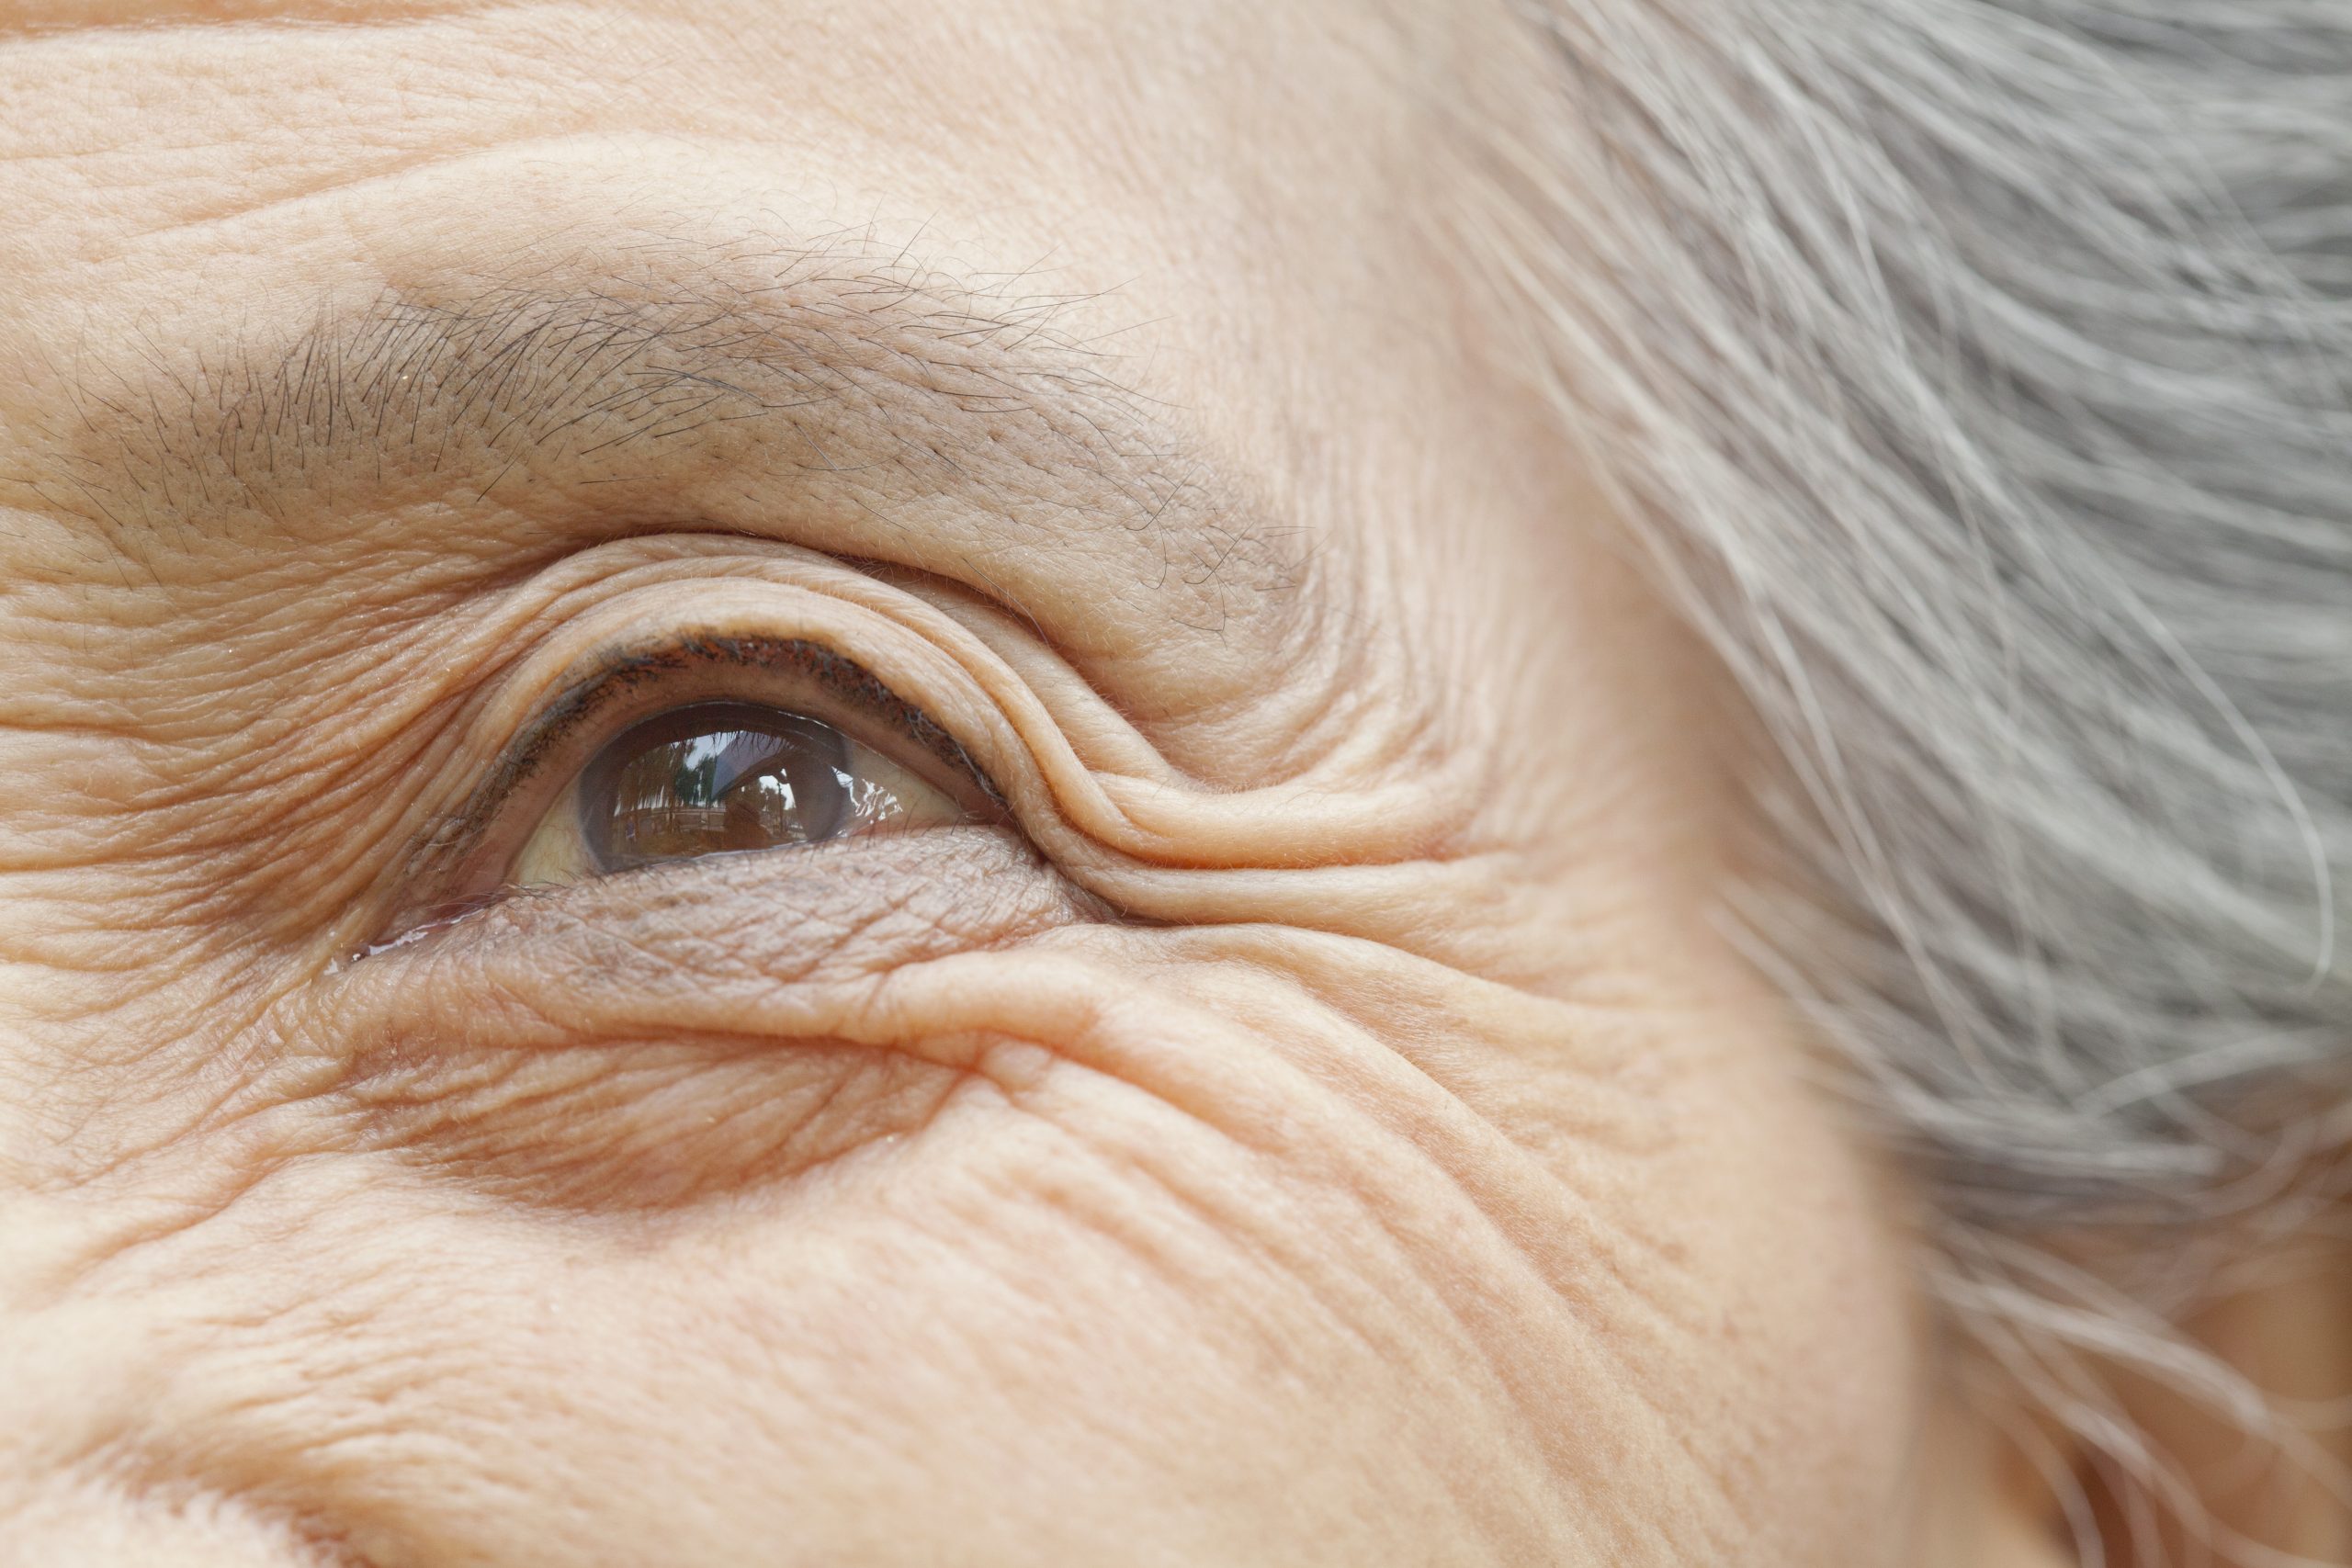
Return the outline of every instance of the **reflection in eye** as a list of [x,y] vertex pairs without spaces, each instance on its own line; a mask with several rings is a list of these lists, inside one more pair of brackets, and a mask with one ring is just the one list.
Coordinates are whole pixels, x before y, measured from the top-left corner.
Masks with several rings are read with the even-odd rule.
[[526,843],[509,881],[519,886],[558,885],[669,861],[809,843],[870,831],[945,825],[969,819],[952,799],[900,765],[813,717],[749,702],[712,702],[677,708],[638,724],[609,743],[574,780]]

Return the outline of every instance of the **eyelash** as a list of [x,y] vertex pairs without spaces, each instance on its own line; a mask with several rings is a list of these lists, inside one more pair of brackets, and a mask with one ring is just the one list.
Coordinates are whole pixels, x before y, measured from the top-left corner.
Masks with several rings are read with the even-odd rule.
[[[432,901],[387,937],[393,942],[496,902],[510,891],[502,886],[455,887],[520,800],[558,764],[582,751],[581,739],[599,719],[629,708],[630,699],[710,672],[736,670],[764,675],[790,674],[810,683],[821,700],[812,716],[842,725],[855,739],[886,739],[886,750],[910,748],[954,771],[987,813],[1005,814],[1006,799],[988,773],[949,731],[851,659],[826,646],[807,640],[688,634],[636,649],[609,651],[595,669],[565,687],[505,751],[483,784],[411,858],[412,886],[440,886],[456,895]],[[641,718],[674,704],[662,700],[631,716]],[[695,700],[672,692],[674,703]]]

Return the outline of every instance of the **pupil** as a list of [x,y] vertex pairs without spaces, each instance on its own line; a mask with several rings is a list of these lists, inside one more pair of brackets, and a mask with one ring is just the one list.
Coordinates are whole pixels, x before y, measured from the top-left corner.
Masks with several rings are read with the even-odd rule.
[[583,777],[579,797],[583,838],[600,869],[607,872],[718,852],[757,850],[830,839],[843,830],[853,796],[847,740],[839,731],[810,718],[748,703],[710,703],[662,714],[626,731],[600,753]]

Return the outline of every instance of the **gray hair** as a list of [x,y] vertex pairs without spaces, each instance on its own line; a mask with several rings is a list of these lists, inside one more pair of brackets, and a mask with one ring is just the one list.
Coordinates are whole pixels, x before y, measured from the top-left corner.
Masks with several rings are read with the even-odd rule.
[[1476,247],[1533,314],[1552,384],[1672,590],[1746,690],[1776,757],[1756,791],[1784,863],[1741,911],[1759,956],[1841,1050],[1870,1113],[1939,1201],[1935,1280],[1952,1316],[2149,1486],[2171,1483],[2079,1369],[2083,1352],[2129,1363],[2260,1419],[2253,1393],[2163,1332],[2214,1277],[2200,1238],[2308,1220],[2312,1180],[2352,1139],[2352,975],[2339,936],[2352,858],[2352,6],[2346,0],[1521,0],[1563,91],[1547,112],[1499,117]]

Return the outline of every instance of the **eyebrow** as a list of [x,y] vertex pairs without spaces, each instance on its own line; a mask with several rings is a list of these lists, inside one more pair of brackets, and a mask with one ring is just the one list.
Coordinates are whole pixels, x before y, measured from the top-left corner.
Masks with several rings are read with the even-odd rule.
[[[186,528],[192,518],[232,511],[283,519],[300,498],[327,496],[339,507],[421,483],[485,506],[524,486],[579,494],[605,485],[636,497],[722,477],[772,507],[775,489],[866,513],[900,535],[947,503],[985,523],[991,558],[1029,547],[1132,560],[1130,576],[1175,623],[1220,631],[1290,597],[1297,583],[1283,529],[1158,405],[1125,383],[1122,358],[1069,324],[1095,298],[1046,292],[1027,275],[960,275],[839,241],[787,248],[646,243],[592,279],[477,281],[462,290],[387,290],[354,308],[321,310],[311,325],[262,344],[245,329],[177,355],[146,343],[120,375],[79,377],[70,396],[82,419],[69,482],[120,534]],[[1020,607],[1018,592],[993,580],[976,586]]]

